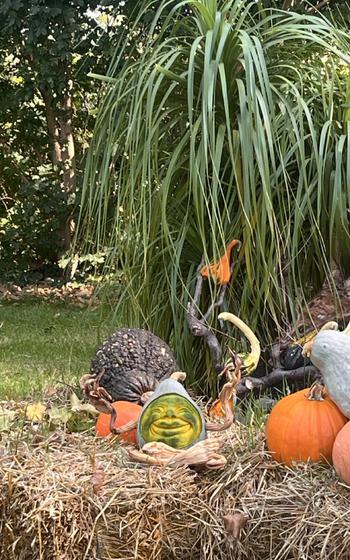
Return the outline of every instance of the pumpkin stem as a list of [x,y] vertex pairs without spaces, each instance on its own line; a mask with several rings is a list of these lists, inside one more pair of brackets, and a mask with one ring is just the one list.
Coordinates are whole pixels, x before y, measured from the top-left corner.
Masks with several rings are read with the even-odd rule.
[[316,401],[320,401],[324,400],[325,392],[325,387],[320,383],[316,381],[311,387],[307,395],[306,396],[309,400]]
[[182,382],[186,379],[186,372],[178,371],[176,371],[172,373],[169,378],[177,381]]

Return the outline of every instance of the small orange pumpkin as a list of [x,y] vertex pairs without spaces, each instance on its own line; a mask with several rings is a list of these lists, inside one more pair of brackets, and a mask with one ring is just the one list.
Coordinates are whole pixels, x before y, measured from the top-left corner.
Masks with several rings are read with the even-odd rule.
[[276,461],[289,465],[295,461],[332,462],[332,449],[336,436],[346,423],[347,419],[332,400],[325,393],[324,388],[320,385],[315,385],[309,389],[304,389],[281,399],[274,407],[269,416],[266,427],[267,447]]
[[346,484],[350,485],[350,422],[347,422],[345,426],[340,430],[335,440],[332,453],[333,464],[336,471],[339,476]]
[[240,245],[240,241],[233,239],[226,247],[225,253],[221,256],[217,262],[214,262],[207,266],[202,267],[200,271],[201,276],[209,279],[209,276],[213,278],[221,285],[228,284],[230,280],[231,276],[231,253],[234,246]]
[[[212,418],[224,418],[226,415],[222,405],[222,403],[220,399],[218,399],[213,402],[208,412],[209,417]],[[233,413],[234,411],[234,400],[233,398],[229,400],[229,405]]]
[[[114,426],[115,428],[119,428],[131,421],[137,421],[142,411],[142,406],[132,402],[124,401],[115,401],[112,405],[116,412],[117,416]],[[111,415],[106,413],[100,413],[95,428],[97,436],[104,437],[110,435],[110,423]],[[137,433],[136,428],[119,435],[120,439],[132,443],[136,444],[137,440]]]

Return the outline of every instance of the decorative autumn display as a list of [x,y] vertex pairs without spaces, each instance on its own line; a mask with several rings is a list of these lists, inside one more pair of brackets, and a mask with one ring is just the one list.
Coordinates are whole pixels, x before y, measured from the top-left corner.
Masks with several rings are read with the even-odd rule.
[[[235,263],[231,253],[233,246],[237,245],[241,247],[241,241],[233,240],[228,246],[224,255],[219,263],[208,266],[202,266],[204,262],[204,257],[202,259],[197,275],[193,298],[189,302],[187,307],[186,318],[189,329],[193,336],[202,338],[208,346],[212,359],[213,368],[217,374],[221,374],[226,367],[222,360],[222,349],[214,331],[210,326],[209,322],[215,310],[219,309],[225,305],[226,292],[229,285],[229,281],[233,271]],[[205,312],[200,312],[200,302],[205,278],[213,276],[220,285],[211,299],[210,304]],[[225,268],[225,274],[221,274]]]
[[[113,424],[114,428],[120,428],[130,422],[138,420],[143,407],[137,404],[125,401],[117,401],[111,404],[116,413],[116,418]],[[98,417],[95,429],[98,436],[105,437],[111,434],[110,423],[111,419],[111,415],[103,412]],[[120,438],[125,441],[136,444],[137,440],[136,430],[134,427],[133,429],[124,433],[120,434]]]
[[172,351],[166,343],[151,332],[137,328],[122,328],[110,336],[111,337],[98,348],[92,361],[90,373],[81,378],[80,383],[91,403],[95,405],[98,391],[105,389],[104,398],[107,394],[112,401],[128,401],[143,404],[144,394],[154,390],[159,381],[179,369]]
[[342,332],[331,330],[322,330],[316,336],[311,343],[306,344],[304,348],[304,355],[309,355],[312,362],[321,372],[327,391],[332,399],[346,416],[350,419],[350,337],[347,330]]
[[219,398],[215,400],[209,410],[209,417],[212,419],[218,418],[219,419],[227,416],[227,409],[234,418],[234,412],[236,401],[236,387],[241,379],[241,373],[242,361],[238,354],[232,354],[233,362],[225,368],[224,372],[228,380],[220,391]]
[[141,449],[146,443],[155,442],[162,442],[170,446],[175,449],[185,449],[206,438],[205,419],[199,407],[195,404],[181,384],[176,379],[168,379],[161,382],[153,394],[146,403],[141,414],[138,425],[138,442]]
[[339,476],[346,484],[350,485],[350,422],[347,422],[343,428],[339,431],[335,440],[333,448],[332,453],[333,464],[336,471]]
[[332,462],[332,449],[336,436],[341,429],[346,424],[347,420],[332,400],[325,393],[323,386],[316,384],[309,389],[304,389],[281,399],[274,407],[267,421],[266,430],[267,448],[272,454],[274,459],[287,465],[291,465],[293,461]]
[[213,278],[218,284],[223,285],[228,284],[230,280],[232,272],[231,265],[231,253],[233,248],[238,245],[241,246],[241,241],[234,239],[227,245],[224,254],[219,258],[217,262],[214,262],[207,266],[201,267],[200,274],[205,278]]

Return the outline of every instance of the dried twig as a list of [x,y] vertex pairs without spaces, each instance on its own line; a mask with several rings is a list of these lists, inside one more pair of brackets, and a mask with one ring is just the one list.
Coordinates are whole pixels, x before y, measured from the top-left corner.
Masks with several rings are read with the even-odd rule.
[[[222,351],[220,345],[216,336],[209,327],[207,321],[213,313],[216,308],[220,308],[224,301],[227,289],[230,284],[225,284],[220,287],[217,300],[211,302],[207,311],[199,318],[199,304],[203,286],[203,278],[200,271],[204,263],[204,259],[203,257],[201,263],[198,268],[194,296],[188,306],[186,314],[186,319],[192,334],[197,337],[203,337],[208,345],[212,357],[213,367],[218,374],[222,371],[224,366],[222,362]],[[233,261],[231,265],[231,274],[235,265],[235,261]]]
[[276,369],[267,375],[259,378],[250,376],[243,377],[236,388],[237,397],[241,398],[255,390],[262,391],[271,388],[281,386],[285,381],[293,385],[300,382],[307,380],[307,383],[311,384],[315,380],[320,378],[320,373],[318,369],[311,365],[292,370]]

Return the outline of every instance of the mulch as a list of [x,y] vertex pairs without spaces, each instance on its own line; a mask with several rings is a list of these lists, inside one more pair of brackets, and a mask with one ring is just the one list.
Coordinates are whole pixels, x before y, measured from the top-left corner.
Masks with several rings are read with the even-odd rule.
[[41,301],[56,302],[63,302],[72,304],[81,307],[89,306],[98,304],[98,299],[96,293],[96,286],[89,284],[85,284],[69,283],[59,286],[52,285],[46,282],[39,284],[27,285],[23,287],[15,284],[0,284],[0,302],[18,302],[34,298]]

